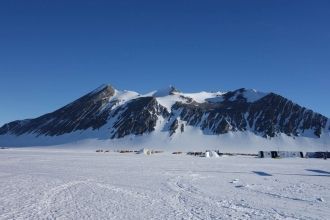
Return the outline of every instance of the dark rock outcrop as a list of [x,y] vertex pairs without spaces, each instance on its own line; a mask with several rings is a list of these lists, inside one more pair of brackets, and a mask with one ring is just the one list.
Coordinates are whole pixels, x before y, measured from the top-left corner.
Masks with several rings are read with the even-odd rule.
[[173,105],[171,117],[177,116],[180,111],[179,117],[190,126],[199,126],[203,131],[215,134],[223,134],[232,131],[242,131],[249,130],[264,137],[274,137],[276,134],[283,133],[289,136],[298,136],[310,129],[315,135],[320,138],[321,130],[325,128],[328,118],[298,105],[281,96],[271,93],[260,99],[254,102],[246,102],[245,98],[239,97],[233,101],[230,100],[234,93],[227,95],[223,102],[215,103],[211,102],[207,103],[177,103]]
[[0,128],[0,135],[8,133],[10,134],[21,135],[27,133],[32,133],[36,135],[41,135],[56,136],[72,132],[78,130],[85,130],[89,128],[96,129],[104,125],[107,121],[109,115],[109,111],[102,109],[106,106],[114,105],[107,100],[114,95],[114,89],[110,86],[103,86],[98,89],[59,109],[51,113],[49,113],[37,118],[20,121],[16,121],[6,124]]
[[153,131],[156,125],[159,116],[168,117],[169,113],[166,108],[162,106],[158,103],[154,97],[141,97],[131,101],[126,105],[119,107],[114,114],[115,115],[119,114],[119,116],[115,123],[113,127],[114,129],[112,133],[112,138],[120,138],[131,134],[136,135],[140,135],[145,133],[149,133]]

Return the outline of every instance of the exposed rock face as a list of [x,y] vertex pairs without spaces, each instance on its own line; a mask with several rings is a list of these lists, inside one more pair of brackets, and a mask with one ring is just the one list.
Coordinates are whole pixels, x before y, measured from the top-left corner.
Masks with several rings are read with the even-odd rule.
[[112,138],[120,138],[130,134],[139,135],[146,133],[150,133],[150,132],[154,131],[159,116],[165,117],[169,117],[169,113],[164,106],[159,105],[154,97],[141,97],[143,98],[138,98],[130,102],[125,106],[120,107],[115,111],[114,115],[120,114],[117,120],[114,124],[114,128]]
[[107,100],[114,95],[114,89],[110,86],[102,86],[96,90],[61,108],[53,112],[34,119],[30,119],[21,121],[16,121],[6,124],[0,128],[0,135],[8,133],[18,135],[26,133],[32,133],[38,135],[42,135],[55,136],[60,135],[78,130],[85,130],[89,128],[95,129],[101,127],[107,122],[109,111],[105,111],[101,108],[109,104]]
[[176,118],[170,126],[169,133],[170,131],[170,136],[172,136],[176,131],[179,126],[178,120]]
[[[53,112],[37,118],[11,122],[0,128],[0,136],[7,134],[17,135],[30,134],[37,136],[57,136],[78,131],[92,130],[99,129],[106,125],[109,133],[109,138],[120,138],[130,135],[142,135],[155,131],[160,118],[165,122],[160,130],[168,132],[169,136],[175,135],[185,132],[186,125],[197,127],[207,134],[221,135],[229,132],[244,131],[250,131],[260,136],[270,138],[282,133],[291,136],[308,136],[319,137],[325,129],[329,131],[328,118],[298,105],[283,97],[272,93],[258,93],[253,90],[241,89],[221,94],[213,93],[203,101],[197,102],[198,98],[181,93],[173,87],[160,91],[149,96],[141,96],[136,93],[121,93],[110,86],[102,86],[96,90]],[[169,109],[159,103],[173,103]]]
[[265,137],[273,137],[277,134],[284,133],[290,136],[298,136],[307,130],[311,130],[317,137],[320,137],[321,130],[325,128],[328,119],[324,116],[302,107],[274,93],[270,93],[256,102],[248,103],[243,97],[239,97],[233,101],[230,101],[231,94],[226,97],[223,102],[215,103],[177,103],[172,107],[172,117],[179,113],[180,119],[186,121],[188,125],[195,126],[199,126],[203,131],[218,134],[223,134],[232,131],[241,131],[250,130]]

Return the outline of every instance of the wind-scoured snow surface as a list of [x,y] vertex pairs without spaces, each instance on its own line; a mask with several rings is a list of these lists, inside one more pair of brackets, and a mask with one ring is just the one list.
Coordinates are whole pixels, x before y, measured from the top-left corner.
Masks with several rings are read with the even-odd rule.
[[159,154],[150,156],[132,154],[106,153],[97,153],[93,151],[85,151],[23,148],[25,149],[10,149],[0,150],[0,219],[185,219],[330,219],[330,213],[329,205],[330,199],[330,179],[329,160],[313,159],[262,159],[251,157],[236,157],[202,158],[184,155]]

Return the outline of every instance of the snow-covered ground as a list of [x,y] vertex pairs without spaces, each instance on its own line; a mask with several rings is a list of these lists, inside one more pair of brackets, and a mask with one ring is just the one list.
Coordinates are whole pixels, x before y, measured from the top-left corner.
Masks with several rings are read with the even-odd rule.
[[132,154],[106,153],[99,153],[89,150],[66,150],[21,148],[0,150],[0,219],[330,219],[330,160],[314,159],[262,159],[239,156],[234,157],[204,158],[166,153],[149,156]]

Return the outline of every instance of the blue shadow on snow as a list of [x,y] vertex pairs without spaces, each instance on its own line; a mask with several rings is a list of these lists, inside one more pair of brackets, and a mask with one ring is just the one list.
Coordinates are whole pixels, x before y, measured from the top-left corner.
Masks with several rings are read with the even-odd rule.
[[271,174],[261,171],[251,171],[254,173],[260,176],[273,176]]
[[330,172],[321,170],[313,169],[306,169],[306,171],[316,172],[317,173],[324,174],[328,174],[329,176]]

